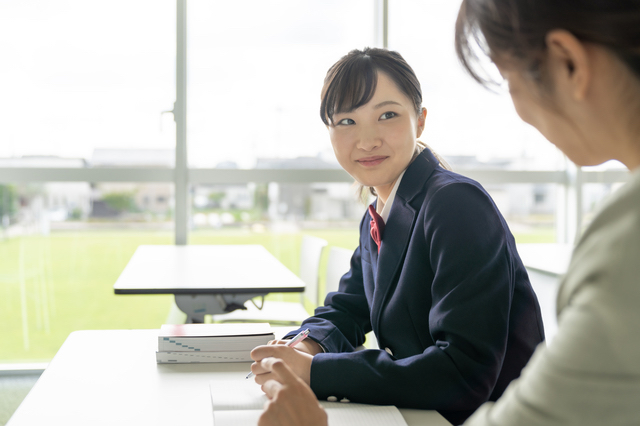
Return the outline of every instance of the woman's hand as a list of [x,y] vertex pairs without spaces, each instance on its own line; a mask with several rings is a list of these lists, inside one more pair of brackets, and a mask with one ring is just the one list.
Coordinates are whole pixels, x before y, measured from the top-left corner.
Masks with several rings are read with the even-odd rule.
[[255,361],[251,366],[251,370],[255,375],[255,382],[263,386],[268,380],[275,379],[270,369],[266,369],[262,366],[261,361],[266,358],[273,357],[278,358],[286,363],[289,368],[308,385],[310,384],[310,372],[313,355],[297,349],[304,341],[295,348],[283,345],[269,345],[259,346],[253,349],[251,353],[251,358]]
[[319,404],[311,389],[280,359],[272,358],[264,358],[259,363],[261,370],[267,372],[273,378],[262,385],[262,389],[270,400],[265,403],[265,409],[258,422],[258,426],[327,426],[328,421],[326,412]]

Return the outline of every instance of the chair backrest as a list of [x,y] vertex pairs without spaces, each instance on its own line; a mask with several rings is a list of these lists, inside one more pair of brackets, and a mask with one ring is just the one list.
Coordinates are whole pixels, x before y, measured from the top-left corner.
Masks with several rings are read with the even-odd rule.
[[318,306],[318,282],[320,262],[323,250],[328,244],[327,240],[307,235],[303,235],[300,252],[299,276],[305,284],[305,290],[304,295],[314,306]]
[[338,247],[331,247],[329,253],[326,275],[325,288],[325,293],[338,291],[339,283],[343,275],[349,271],[350,267],[350,262],[354,251]]

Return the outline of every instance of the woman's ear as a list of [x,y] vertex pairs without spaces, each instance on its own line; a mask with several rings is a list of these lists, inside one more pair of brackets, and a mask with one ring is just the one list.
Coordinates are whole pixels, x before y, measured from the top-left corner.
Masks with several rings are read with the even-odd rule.
[[575,100],[579,101],[584,99],[587,95],[592,73],[590,59],[586,46],[571,33],[565,30],[553,30],[548,33],[546,37],[546,42],[548,50],[548,68],[557,90],[563,90]]
[[416,138],[420,137],[425,127],[426,118],[427,114],[427,111],[425,107],[422,107],[422,108],[419,114],[418,113],[417,125]]

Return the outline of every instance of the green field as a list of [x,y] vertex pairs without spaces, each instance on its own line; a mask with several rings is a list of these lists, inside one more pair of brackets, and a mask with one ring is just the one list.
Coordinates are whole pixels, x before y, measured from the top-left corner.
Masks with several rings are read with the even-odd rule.
[[[133,231],[87,231],[83,232],[54,232],[47,236],[30,236],[0,241],[0,321],[1,327],[0,362],[33,362],[50,360],[71,331],[86,329],[124,329],[157,328],[165,322],[174,296],[113,295],[113,285],[138,246],[142,244],[173,244],[173,235],[169,232]],[[198,231],[190,234],[189,244],[261,244],[290,269],[297,273],[298,251],[303,233],[257,233],[241,230],[222,230],[218,231]],[[354,249],[358,240],[357,230],[305,230],[304,234],[313,235],[326,239],[330,245]],[[553,230],[515,236],[518,242],[553,242]],[[297,301],[297,294],[268,296],[272,299]],[[326,253],[320,271],[326,263]],[[323,286],[322,274],[319,285]]]

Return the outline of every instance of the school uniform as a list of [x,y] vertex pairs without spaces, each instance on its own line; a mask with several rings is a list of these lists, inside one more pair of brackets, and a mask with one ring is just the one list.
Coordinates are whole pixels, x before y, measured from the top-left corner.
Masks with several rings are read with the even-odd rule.
[[[454,424],[460,424],[485,401],[495,401],[513,379],[517,378],[544,335],[540,309],[525,269],[517,253],[514,239],[492,199],[477,182],[442,168],[429,150],[425,149],[406,169],[397,188],[386,222],[379,251],[370,234],[371,216],[366,212],[360,225],[360,242],[352,257],[350,271],[341,278],[338,292],[327,294],[324,306],[316,309],[314,316],[304,321],[300,329],[310,328],[309,337],[320,344],[326,352],[314,356],[311,366],[310,386],[320,400],[331,396],[356,402],[436,410]],[[353,351],[365,341],[365,334],[374,330],[381,350]],[[299,330],[286,335],[292,338]]]

